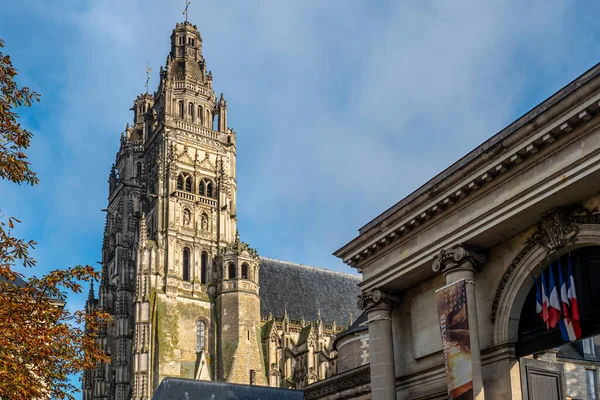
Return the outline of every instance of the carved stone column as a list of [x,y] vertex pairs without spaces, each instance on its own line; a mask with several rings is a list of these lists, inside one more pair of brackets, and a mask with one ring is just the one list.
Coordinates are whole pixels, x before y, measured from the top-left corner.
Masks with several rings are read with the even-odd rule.
[[446,284],[450,284],[465,278],[466,284],[468,315],[468,319],[470,334],[470,342],[472,363],[473,385],[474,398],[477,400],[485,400],[481,363],[481,351],[480,347],[477,314],[476,295],[474,277],[474,271],[485,262],[486,257],[483,253],[475,249],[462,245],[457,245],[452,248],[447,250],[443,249],[440,253],[434,260],[432,268],[434,272],[442,272],[446,280]]
[[372,400],[396,400],[395,370],[392,329],[392,320],[391,316],[395,297],[383,291],[377,289],[370,292],[363,293],[359,296],[358,305],[359,308],[367,311],[368,317],[369,343],[370,368],[371,372],[371,395]]

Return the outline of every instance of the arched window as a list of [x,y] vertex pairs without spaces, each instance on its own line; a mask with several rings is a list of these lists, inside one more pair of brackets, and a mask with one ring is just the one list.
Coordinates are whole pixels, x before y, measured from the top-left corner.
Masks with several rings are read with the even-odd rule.
[[188,114],[191,120],[194,121],[194,105],[191,103],[189,103],[188,106]]
[[231,279],[235,279],[236,277],[236,267],[234,263],[229,263],[228,268],[228,278]]
[[142,165],[139,161],[137,164],[136,162],[136,176],[137,178],[141,178],[142,174]]
[[201,283],[206,285],[207,281],[207,272],[208,256],[207,252],[203,251],[201,255]]
[[198,123],[201,124],[202,124],[203,120],[203,111],[201,106],[198,106],[197,112],[198,118]]
[[209,197],[213,197],[213,186],[212,182],[208,182],[207,187],[207,196]]
[[203,181],[201,181],[199,185],[199,194],[204,196],[205,194],[205,182]]
[[184,183],[184,179],[182,175],[179,175],[177,179],[177,189],[179,190],[183,190]]
[[185,190],[188,192],[192,192],[192,178],[190,176],[186,176],[185,181]]
[[183,280],[186,281],[190,281],[190,251],[188,248],[184,248],[183,251]]
[[201,352],[205,349],[205,343],[206,325],[204,321],[202,320],[198,320],[197,325],[197,335],[196,352],[200,353]]
[[248,264],[244,263],[242,266],[241,271],[241,278],[244,279],[248,279]]
[[180,118],[184,118],[184,105],[183,101],[180,101],[179,104],[179,116]]

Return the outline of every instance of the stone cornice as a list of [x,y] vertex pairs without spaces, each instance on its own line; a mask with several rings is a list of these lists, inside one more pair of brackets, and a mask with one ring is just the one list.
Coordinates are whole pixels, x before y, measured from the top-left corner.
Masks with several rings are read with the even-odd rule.
[[[577,130],[576,134],[562,140],[560,147],[550,149],[553,156],[560,156],[559,161],[552,171],[545,176],[538,174],[530,184],[521,188],[519,193],[514,193],[504,201],[492,203],[490,207],[479,211],[475,217],[454,225],[454,229],[445,231],[440,236],[430,229],[443,224],[445,218],[454,218],[454,213],[466,210],[469,204],[465,204],[458,210],[453,211],[450,215],[444,215],[424,228],[433,239],[424,247],[419,247],[417,252],[414,248],[405,256],[392,260],[388,259],[384,266],[377,266],[377,274],[364,279],[359,286],[365,291],[386,285],[408,272],[427,264],[442,249],[457,243],[468,243],[482,233],[514,217],[519,211],[538,207],[541,213],[545,211],[543,204],[557,198],[556,194],[600,172],[600,147],[584,147],[575,141],[586,141],[588,137],[595,144],[600,122],[600,118],[596,118],[593,123]],[[404,244],[410,237],[383,248],[361,263],[360,267],[370,265],[394,252],[401,250]],[[550,156],[545,149],[546,157],[528,162],[520,171],[501,183],[510,184],[525,174],[532,176],[540,162]],[[566,158],[560,151],[573,151],[573,149],[582,153],[578,158]],[[474,201],[481,205],[486,193],[474,197]],[[495,185],[494,190],[499,189]]]
[[331,394],[335,394],[364,385],[370,385],[370,380],[371,376],[370,371],[370,365],[367,364],[343,373],[312,384],[304,388],[304,399],[309,400],[323,398],[327,395]]
[[[594,92],[600,89],[600,64],[599,64],[517,121],[496,135],[411,195],[361,229],[359,236],[334,253],[346,263],[359,268],[384,247],[424,225],[441,213],[466,201],[473,195],[491,186],[489,183],[504,176],[513,168],[539,151],[550,146],[556,141],[566,136],[578,126],[592,119],[599,109],[600,94]],[[577,103],[583,96],[591,96],[585,102]],[[566,97],[575,90],[579,91],[578,96]]]

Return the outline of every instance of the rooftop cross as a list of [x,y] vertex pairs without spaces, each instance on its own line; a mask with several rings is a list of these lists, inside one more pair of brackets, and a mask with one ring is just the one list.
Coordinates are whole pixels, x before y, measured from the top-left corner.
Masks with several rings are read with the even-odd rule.
[[150,78],[150,74],[151,68],[150,69],[147,62],[147,66],[146,75],[147,73],[146,79],[147,77],[145,86],[146,88],[146,93],[148,93],[148,86]]
[[186,5],[184,10],[183,13],[186,17],[186,24],[188,21],[188,8],[191,3],[191,1],[190,0],[186,0]]

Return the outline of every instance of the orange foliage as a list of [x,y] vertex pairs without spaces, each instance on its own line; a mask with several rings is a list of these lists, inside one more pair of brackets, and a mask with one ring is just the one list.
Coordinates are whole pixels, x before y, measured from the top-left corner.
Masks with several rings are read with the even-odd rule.
[[[82,289],[81,282],[98,280],[99,274],[90,266],[77,266],[53,271],[43,276],[24,279],[23,275],[13,270],[15,266],[35,267],[36,261],[27,254],[35,246],[35,242],[13,237],[12,231],[19,220],[0,214],[0,399],[73,398],[72,393],[79,390],[69,382],[68,375],[95,368],[97,363],[110,361],[94,341],[100,328],[109,322],[111,316],[97,309],[88,315],[83,309],[72,313],[64,307],[64,299],[68,293],[80,293]],[[0,178],[19,184],[24,183],[35,185],[39,180],[30,167],[25,151],[29,146],[33,134],[20,126],[15,109],[20,106],[31,106],[32,102],[39,101],[39,95],[25,87],[21,88],[13,81],[17,73],[8,55],[0,51]],[[0,50],[5,46],[0,38]]]

